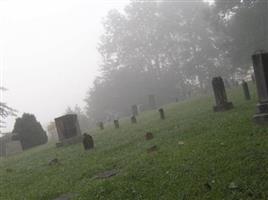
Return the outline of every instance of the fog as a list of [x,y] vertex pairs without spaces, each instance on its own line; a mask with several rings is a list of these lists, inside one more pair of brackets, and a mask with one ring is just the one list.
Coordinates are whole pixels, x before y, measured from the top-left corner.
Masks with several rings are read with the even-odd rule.
[[[19,116],[24,112],[35,114],[36,118],[44,125],[58,116],[64,113],[67,106],[73,106],[77,104],[82,107],[84,106],[85,93],[92,84],[92,82],[98,73],[98,65],[100,61],[99,55],[96,48],[102,31],[101,20],[111,8],[122,9],[128,0],[115,1],[101,0],[97,1],[75,0],[52,0],[44,1],[28,0],[24,1],[16,0],[0,1],[0,29],[1,63],[1,86],[8,88],[8,91],[1,94],[1,101],[8,102],[8,104],[19,111]],[[14,117],[9,117],[6,121],[7,127],[1,131],[12,131],[14,121]]]

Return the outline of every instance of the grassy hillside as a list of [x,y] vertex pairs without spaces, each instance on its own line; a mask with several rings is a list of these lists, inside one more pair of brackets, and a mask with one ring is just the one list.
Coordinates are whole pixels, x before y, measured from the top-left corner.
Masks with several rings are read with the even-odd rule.
[[[0,199],[7,200],[50,200],[67,193],[76,194],[75,199],[107,200],[111,199],[118,200],[170,200],[209,199],[213,200],[222,199],[268,199],[268,129],[252,124],[252,116],[255,111],[256,98],[255,93],[251,101],[245,101],[240,87],[228,92],[229,99],[234,103],[235,109],[222,113],[215,113],[211,110],[214,103],[213,97],[204,97],[185,102],[164,106],[167,118],[164,122],[160,119],[157,111],[146,112],[139,116],[137,125],[130,124],[129,120],[125,120],[120,129],[116,130],[112,127],[105,127],[104,131],[97,130],[90,132],[95,140],[96,147],[94,151],[85,152],[80,144],[57,149],[51,145],[43,146],[27,151],[22,154],[0,161]],[[118,170],[118,175],[105,179],[95,179],[96,175],[107,170]],[[145,141],[144,136],[147,131],[154,133],[154,140]],[[47,165],[52,158],[58,158],[61,164],[53,166]],[[157,152],[147,154],[147,148],[157,144]]]

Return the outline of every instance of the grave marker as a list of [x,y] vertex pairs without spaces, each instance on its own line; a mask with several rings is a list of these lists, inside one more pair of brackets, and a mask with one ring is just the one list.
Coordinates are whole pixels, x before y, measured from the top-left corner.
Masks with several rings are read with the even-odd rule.
[[232,102],[228,102],[226,93],[225,88],[223,81],[221,77],[214,77],[212,81],[212,84],[215,98],[216,104],[213,108],[215,113],[216,112],[225,111],[233,108],[233,106]]
[[250,94],[247,82],[246,83],[243,79],[242,84],[242,86],[244,94],[244,96],[246,100],[250,100]]
[[119,129],[119,120],[114,120],[114,125],[116,129]]

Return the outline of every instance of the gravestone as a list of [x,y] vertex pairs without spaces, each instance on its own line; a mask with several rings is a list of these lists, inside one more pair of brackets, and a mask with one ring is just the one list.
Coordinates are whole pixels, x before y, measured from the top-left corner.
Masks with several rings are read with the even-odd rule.
[[153,94],[149,95],[149,108],[151,109],[155,109],[156,108],[156,104],[155,95],[151,95]]
[[132,105],[132,114],[133,116],[137,116],[138,114],[138,106],[136,105]]
[[94,142],[92,136],[86,133],[84,133],[83,136],[83,145],[85,150],[89,150],[94,148]]
[[163,108],[161,108],[158,110],[160,114],[160,119],[164,120],[165,118],[165,114]]
[[225,88],[223,81],[221,77],[214,77],[212,81],[212,84],[215,98],[216,104],[213,108],[214,112],[225,111],[233,108],[233,106],[232,102],[228,102],[226,93]]
[[268,53],[266,52],[262,52],[253,55],[252,58],[256,84],[259,101],[257,105],[257,109],[256,113],[253,118],[255,122],[260,123],[267,123],[268,121]]
[[71,138],[77,136],[81,136],[80,128],[79,125],[78,121],[77,116],[76,114],[69,114],[67,115],[66,115],[56,118],[55,121],[56,126],[58,135],[60,141],[62,141],[65,139]]
[[135,116],[132,116],[131,118],[131,122],[132,124],[136,124],[137,122],[137,120]]
[[22,146],[20,141],[11,141],[5,144],[6,145],[5,150],[6,151],[5,154],[7,156],[9,156],[17,154],[22,152],[23,151]]
[[153,134],[151,132],[147,132],[145,135],[145,139],[148,140],[154,139],[153,138]]
[[119,129],[119,120],[114,120],[114,125],[116,129]]
[[102,130],[104,129],[104,125],[103,122],[98,122],[98,125],[101,131]]
[[246,100],[250,100],[250,94],[247,82],[246,83],[243,79],[242,84],[242,86],[244,94],[244,96]]

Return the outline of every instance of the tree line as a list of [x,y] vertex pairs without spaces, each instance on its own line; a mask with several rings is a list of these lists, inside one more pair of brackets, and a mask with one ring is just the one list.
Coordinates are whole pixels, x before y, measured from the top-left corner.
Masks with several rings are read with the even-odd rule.
[[268,12],[265,1],[257,0],[242,1],[238,0],[217,0],[211,5],[201,0],[191,1],[132,1],[125,8],[124,13],[116,10],[111,10],[103,22],[103,26],[105,31],[100,40],[98,49],[102,58],[102,63],[100,67],[101,75],[95,79],[93,86],[87,93],[86,102],[87,106],[86,111],[89,118],[93,121],[105,120],[130,114],[130,106],[134,104],[143,104],[145,110],[148,94],[156,94],[159,104],[169,103],[175,99],[181,100],[193,95],[210,91],[212,77],[221,75],[227,81],[237,81],[243,78],[251,68],[251,56],[255,51],[267,48],[267,43],[265,34]]

